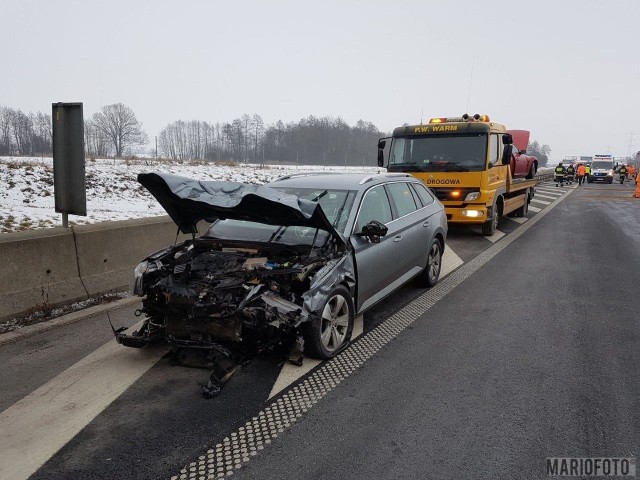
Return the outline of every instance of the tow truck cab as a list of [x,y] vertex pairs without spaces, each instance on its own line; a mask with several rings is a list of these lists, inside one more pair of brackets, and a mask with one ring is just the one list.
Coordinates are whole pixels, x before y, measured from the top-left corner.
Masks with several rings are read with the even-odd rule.
[[[408,172],[422,180],[445,206],[448,221],[454,223],[481,224],[483,234],[488,235],[495,233],[499,217],[511,213],[522,217],[526,214],[529,202],[533,196],[536,182],[533,178],[537,164],[535,157],[527,156],[525,151],[529,132],[521,130],[513,131],[514,136],[501,124],[491,122],[487,115],[465,115],[461,117],[447,118],[432,118],[428,124],[405,126],[394,129],[389,150],[387,166],[388,172]],[[384,149],[387,139],[381,139],[378,144],[378,165],[384,166]],[[521,144],[514,146],[516,135]],[[514,174],[523,177],[516,179]]]

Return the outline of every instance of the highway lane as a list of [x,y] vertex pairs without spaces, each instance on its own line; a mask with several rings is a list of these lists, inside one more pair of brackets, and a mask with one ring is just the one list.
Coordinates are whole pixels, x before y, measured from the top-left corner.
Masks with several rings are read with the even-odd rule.
[[[264,408],[270,391],[280,372],[279,360],[267,356],[256,358],[251,364],[241,367],[220,397],[212,401],[199,398],[197,382],[206,382],[208,372],[171,366],[169,358],[163,358],[106,408],[41,468],[32,478],[123,478],[156,478],[171,475]],[[67,369],[76,361],[94,350],[110,338],[111,333],[106,318],[98,317],[0,348],[0,359],[13,362],[14,372],[0,379],[9,382],[11,392],[0,397],[2,409]],[[417,299],[424,291],[408,285],[367,314],[364,323],[365,333],[370,332],[401,307]],[[494,243],[481,236],[472,234],[465,228],[453,227],[447,244],[463,263],[468,263]],[[110,314],[115,324],[130,325],[136,321],[131,308]],[[526,219],[504,219],[499,227],[507,236],[517,230]],[[553,191],[552,196],[559,197],[564,190]],[[534,218],[537,213],[533,212],[527,218]]]

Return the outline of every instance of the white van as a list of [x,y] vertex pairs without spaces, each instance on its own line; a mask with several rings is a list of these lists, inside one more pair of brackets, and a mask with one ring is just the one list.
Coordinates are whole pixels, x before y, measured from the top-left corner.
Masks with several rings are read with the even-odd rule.
[[613,182],[614,170],[614,159],[613,155],[596,155],[592,157],[591,172],[587,179],[588,183],[597,182],[605,182],[610,184]]

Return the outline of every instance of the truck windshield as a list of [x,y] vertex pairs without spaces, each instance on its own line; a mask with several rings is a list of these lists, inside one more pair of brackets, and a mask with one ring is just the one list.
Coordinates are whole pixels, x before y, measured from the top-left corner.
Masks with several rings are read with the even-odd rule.
[[613,162],[611,161],[594,161],[592,164],[592,168],[595,169],[612,169],[613,167]]
[[487,135],[483,132],[464,135],[437,135],[410,137],[394,137],[390,153],[390,159],[389,166],[391,170],[436,172],[437,171],[483,171],[486,167],[486,161]]

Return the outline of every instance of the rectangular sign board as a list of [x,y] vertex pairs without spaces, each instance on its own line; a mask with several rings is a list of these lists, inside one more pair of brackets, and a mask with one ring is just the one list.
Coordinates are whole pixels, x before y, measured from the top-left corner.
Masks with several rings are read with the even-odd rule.
[[54,184],[55,200],[55,212],[87,216],[86,204],[85,169],[83,103],[60,103],[52,103],[52,124]]

